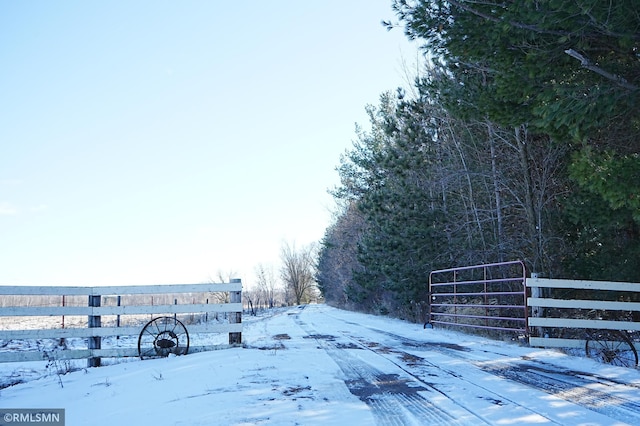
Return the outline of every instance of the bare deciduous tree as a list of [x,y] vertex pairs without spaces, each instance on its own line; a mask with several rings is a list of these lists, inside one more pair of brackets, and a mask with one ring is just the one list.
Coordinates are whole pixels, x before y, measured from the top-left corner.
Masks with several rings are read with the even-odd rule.
[[358,298],[357,293],[363,291],[357,285],[354,279],[354,271],[362,271],[362,266],[358,260],[358,245],[366,225],[364,217],[357,207],[356,202],[350,201],[341,213],[336,213],[335,222],[326,230],[318,260],[317,281],[319,288],[326,303],[330,305],[343,308],[348,307],[354,309],[360,308],[355,302]]
[[[239,275],[235,272],[231,271],[226,274],[219,270],[217,273],[217,280],[210,278],[210,283],[228,283]],[[229,303],[230,296],[228,292],[217,292],[215,293],[211,293],[210,296],[214,303]]]
[[281,277],[286,289],[288,299],[295,304],[307,303],[317,298],[318,292],[315,280],[315,271],[316,245],[312,244],[303,248],[298,250],[295,245],[284,242],[281,251]]
[[277,281],[274,275],[273,268],[270,266],[265,266],[264,264],[260,264],[255,268],[257,288],[259,294],[259,298],[264,301],[268,308],[272,308],[276,305],[277,289]]

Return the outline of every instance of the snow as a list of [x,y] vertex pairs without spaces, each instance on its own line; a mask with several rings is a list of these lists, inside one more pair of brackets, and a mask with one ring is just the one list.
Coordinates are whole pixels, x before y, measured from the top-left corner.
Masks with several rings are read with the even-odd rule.
[[[270,311],[262,316],[244,318],[243,347],[142,361],[132,359],[111,365],[94,368],[84,368],[62,375],[42,373],[43,363],[3,364],[0,371],[5,381],[10,374],[26,381],[0,391],[0,408],[65,408],[66,425],[236,425],[423,424],[428,418],[432,424],[483,424],[506,425],[543,424],[592,425],[633,424],[640,419],[640,374],[638,370],[603,365],[582,357],[567,355],[559,351],[534,348],[437,329],[425,329],[419,324],[339,310],[325,305],[310,305]],[[548,385],[536,383],[541,377],[549,379]],[[534,379],[526,383],[528,375],[534,375]]]

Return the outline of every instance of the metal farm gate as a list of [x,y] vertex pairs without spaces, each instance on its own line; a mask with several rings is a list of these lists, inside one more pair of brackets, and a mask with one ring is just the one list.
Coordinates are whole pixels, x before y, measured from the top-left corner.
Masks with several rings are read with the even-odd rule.
[[432,271],[429,277],[429,289],[431,299],[428,324],[492,330],[512,331],[528,335],[526,285],[526,270],[522,261],[512,261]]

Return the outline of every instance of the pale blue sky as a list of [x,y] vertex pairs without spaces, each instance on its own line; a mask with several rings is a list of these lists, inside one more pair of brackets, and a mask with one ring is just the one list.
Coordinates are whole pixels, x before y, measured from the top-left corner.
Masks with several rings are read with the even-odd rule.
[[257,263],[277,265],[283,240],[300,246],[320,240],[331,219],[332,200],[326,190],[339,182],[335,168],[355,137],[355,122],[366,125],[365,104],[377,104],[380,93],[407,84],[402,61],[415,64],[416,50],[397,29],[388,33],[379,22],[394,17],[388,0],[241,1],[118,1],[100,2],[84,1],[0,1],[0,285],[102,285],[204,282],[233,271],[250,286]]

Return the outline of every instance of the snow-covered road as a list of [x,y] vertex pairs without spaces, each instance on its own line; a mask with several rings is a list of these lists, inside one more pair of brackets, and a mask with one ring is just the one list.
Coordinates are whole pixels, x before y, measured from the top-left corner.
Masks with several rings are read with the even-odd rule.
[[[607,367],[577,358],[576,363],[591,365],[582,370],[568,366],[565,357],[545,351],[533,350],[436,330],[411,330],[409,337],[401,329],[391,333],[385,323],[361,324],[327,312],[323,317],[298,315],[296,321],[338,364],[345,376],[345,382],[350,391],[370,406],[378,424],[613,424],[617,422],[640,425],[640,384],[637,380],[628,382],[599,374],[593,370]],[[555,356],[566,362],[553,363]]]
[[591,425],[640,424],[640,374],[638,370],[603,365],[584,358],[567,356],[559,352],[526,347],[435,329],[423,329],[421,325],[338,310],[324,305],[312,305],[275,311],[265,317],[246,317],[243,338],[246,347],[156,360],[130,362],[78,371],[59,377],[53,375],[3,389],[0,395],[0,408],[66,408],[67,425],[207,425],[248,424],[451,425],[523,425],[530,424]]

